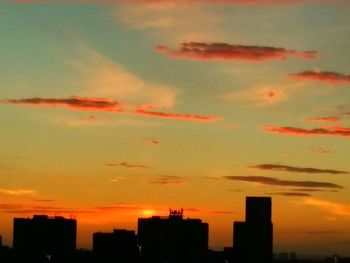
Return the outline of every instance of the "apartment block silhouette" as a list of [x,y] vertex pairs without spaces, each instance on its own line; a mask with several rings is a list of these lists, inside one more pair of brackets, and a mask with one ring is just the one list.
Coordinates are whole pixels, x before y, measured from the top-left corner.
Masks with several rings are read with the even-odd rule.
[[14,218],[13,231],[13,250],[18,262],[33,262],[37,263],[44,262],[60,262],[64,263],[71,262],[74,256],[76,248],[76,220],[72,219],[66,219],[62,217],[49,217],[46,215],[34,215],[33,218]]
[[183,210],[170,210],[169,217],[152,216],[151,218],[138,218],[138,236],[141,252],[141,262],[146,263],[190,263],[201,263],[205,261],[208,250],[208,224],[203,222],[199,219],[183,219]]
[[111,233],[107,233],[97,232],[93,234],[93,251],[95,262],[104,263],[110,263],[114,262],[123,263],[137,263],[139,259],[139,250],[136,236],[134,231],[116,229]]

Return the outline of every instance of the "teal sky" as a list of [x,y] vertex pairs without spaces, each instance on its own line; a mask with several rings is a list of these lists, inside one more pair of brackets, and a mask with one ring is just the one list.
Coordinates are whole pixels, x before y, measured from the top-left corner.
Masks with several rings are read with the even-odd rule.
[[11,244],[12,218],[40,213],[74,215],[79,221],[78,243],[80,247],[90,247],[92,231],[120,228],[135,229],[137,217],[153,214],[166,214],[168,208],[185,208],[185,216],[201,218],[210,224],[210,246],[215,248],[232,245],[232,221],[244,219],[244,197],[248,195],[271,195],[273,199],[273,215],[275,230],[275,251],[315,252],[347,254],[349,250],[350,218],[349,182],[350,128],[350,21],[348,1],[301,1],[255,0],[199,1],[145,1],[53,1],[1,1],[0,6],[0,217],[0,232],[7,244]]

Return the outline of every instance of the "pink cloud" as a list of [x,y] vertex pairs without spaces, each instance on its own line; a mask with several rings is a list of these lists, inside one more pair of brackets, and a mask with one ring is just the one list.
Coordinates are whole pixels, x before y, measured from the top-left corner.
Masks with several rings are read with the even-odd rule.
[[305,51],[289,50],[282,48],[263,46],[255,46],[239,45],[223,43],[186,42],[184,41],[176,51],[165,46],[157,46],[154,50],[164,53],[173,58],[178,58],[196,60],[240,60],[254,62],[259,62],[267,60],[286,60],[290,57],[297,57],[305,59],[315,59],[320,55],[314,51]]
[[274,133],[287,135],[302,136],[329,136],[346,137],[350,136],[350,128],[342,127],[325,127],[321,128],[307,129],[295,127],[284,127],[276,126],[266,125],[262,127],[263,131]]
[[304,72],[294,73],[289,75],[290,78],[300,80],[306,80],[322,82],[334,84],[350,84],[350,75],[347,75],[335,72],[327,71],[319,71],[321,72],[315,71],[302,71]]

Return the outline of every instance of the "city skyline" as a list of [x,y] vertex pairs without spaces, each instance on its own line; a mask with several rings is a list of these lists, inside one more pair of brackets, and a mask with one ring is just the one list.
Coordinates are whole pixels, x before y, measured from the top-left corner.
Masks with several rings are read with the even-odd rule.
[[0,243],[0,259],[6,262],[54,262],[58,263],[83,262],[89,258],[88,262],[154,263],[168,262],[173,263],[222,263],[226,262],[271,263],[273,259],[273,231],[271,219],[272,211],[272,197],[256,197],[248,196],[245,203],[246,217],[246,222],[234,222],[232,245],[216,252],[208,247],[209,235],[209,224],[197,218],[184,218],[184,209],[169,209],[168,216],[153,215],[147,218],[138,218],[137,231],[114,228],[113,233],[97,231],[92,234],[93,245],[91,250],[82,250],[76,247],[78,222],[74,219],[69,219],[59,216],[50,217],[46,215],[35,215],[31,218],[13,218],[13,242],[11,248],[4,246]]
[[43,214],[73,217],[79,220],[77,247],[92,247],[91,236],[95,230],[108,231],[115,227],[134,230],[138,227],[133,218],[167,214],[169,207],[183,208],[186,217],[202,219],[210,225],[209,245],[212,249],[225,247],[232,243],[232,221],[244,221],[244,204],[241,200],[246,196],[273,196],[274,247],[276,251],[295,251],[302,254],[334,253],[350,256],[350,202],[349,198],[350,114],[350,38],[350,2],[345,0],[224,0],[220,1],[174,0],[97,1],[89,0],[5,0],[0,2],[0,71],[0,234],[5,245],[12,243],[12,218]]

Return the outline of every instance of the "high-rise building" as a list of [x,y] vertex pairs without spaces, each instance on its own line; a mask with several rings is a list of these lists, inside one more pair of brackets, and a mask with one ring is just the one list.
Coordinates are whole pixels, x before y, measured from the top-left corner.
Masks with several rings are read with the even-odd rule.
[[71,262],[76,249],[76,220],[72,219],[66,219],[62,217],[49,217],[46,215],[34,215],[33,219],[27,218],[14,218],[13,233],[13,250],[19,262],[60,262],[64,263]]
[[111,233],[104,233],[98,232],[93,234],[93,251],[95,262],[104,263],[110,263],[114,262],[123,263],[137,263],[139,259],[139,250],[135,233],[134,231],[122,230],[116,229]]
[[169,209],[170,213],[169,217],[152,216],[151,218],[142,218],[138,219],[138,236],[141,253],[141,263],[161,263],[165,262],[170,263],[185,263],[189,262],[194,263],[200,263],[204,262],[208,251],[208,224],[203,222],[199,219],[183,219],[183,210],[173,210]]
[[260,224],[267,223],[267,224],[272,222],[271,217],[271,198],[269,197],[246,197],[246,222],[250,222]]
[[245,263],[269,263],[272,261],[273,249],[273,225],[271,219],[271,197],[246,197],[246,218],[245,222],[234,222],[234,233],[233,237],[234,247],[234,262]]

